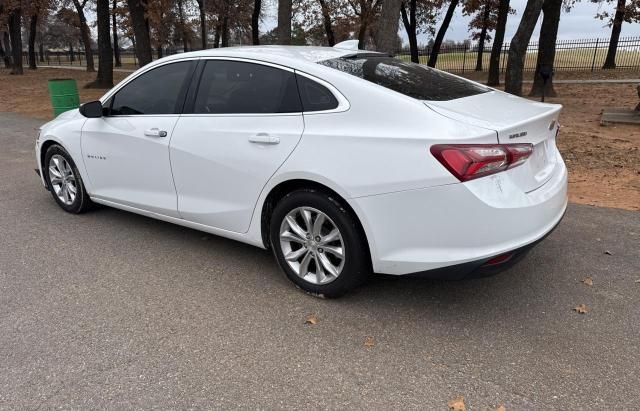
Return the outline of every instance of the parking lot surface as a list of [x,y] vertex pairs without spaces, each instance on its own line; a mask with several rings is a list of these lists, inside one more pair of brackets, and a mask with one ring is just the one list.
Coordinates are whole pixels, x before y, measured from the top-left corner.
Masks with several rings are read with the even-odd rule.
[[[354,293],[337,300],[316,299],[297,290],[281,274],[269,252],[193,230],[104,207],[76,217],[60,210],[33,172],[35,129],[40,122],[10,114],[0,115],[0,409],[75,408],[302,408],[447,409],[447,401],[462,395],[468,409],[491,409],[503,404],[508,409],[634,409],[640,405],[640,212],[571,205],[561,225],[517,266],[492,278],[452,282],[377,276]],[[317,324],[304,324],[310,314],[317,316]],[[585,303],[586,315],[572,310]],[[592,286],[581,281],[591,276]]]

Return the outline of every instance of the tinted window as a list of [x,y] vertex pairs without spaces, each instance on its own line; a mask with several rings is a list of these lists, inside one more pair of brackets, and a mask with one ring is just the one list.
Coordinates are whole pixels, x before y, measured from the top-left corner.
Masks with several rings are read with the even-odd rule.
[[323,61],[318,63],[353,75],[416,99],[442,101],[471,96],[489,91],[490,90],[474,83],[424,65],[406,62],[386,56],[370,55],[358,55]]
[[111,115],[166,114],[175,114],[180,112],[185,88],[185,81],[192,67],[192,62],[178,62],[159,67],[139,76],[121,89],[113,98],[111,109]]
[[229,114],[254,113],[289,113],[302,111],[300,99],[297,88],[295,75],[291,72],[259,64],[231,61],[208,61],[203,72],[194,106],[194,113]]
[[338,105],[338,102],[334,95],[324,86],[314,81],[303,76],[298,75],[297,80],[304,112],[314,111],[318,111],[335,109]]

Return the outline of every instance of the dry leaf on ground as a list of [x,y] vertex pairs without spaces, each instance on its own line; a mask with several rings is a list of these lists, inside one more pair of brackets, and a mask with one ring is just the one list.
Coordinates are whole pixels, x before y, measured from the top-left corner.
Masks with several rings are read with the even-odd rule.
[[372,347],[375,345],[375,341],[373,337],[369,336],[367,336],[364,341],[364,346],[368,348]]
[[314,325],[316,325],[319,321],[319,320],[316,315],[312,314],[310,315],[309,315],[305,321],[305,324]]
[[585,304],[581,304],[573,308],[573,310],[581,314],[583,314],[587,313],[588,309],[586,305]]
[[585,277],[582,281],[585,285],[592,286],[593,286],[593,282],[592,277],[588,276],[590,277]]
[[503,405],[502,405],[498,406],[498,407],[493,410],[495,411],[506,411],[506,407]]
[[464,398],[465,397],[461,396],[459,397],[451,400],[447,403],[449,410],[456,411],[466,411],[466,408],[464,402]]

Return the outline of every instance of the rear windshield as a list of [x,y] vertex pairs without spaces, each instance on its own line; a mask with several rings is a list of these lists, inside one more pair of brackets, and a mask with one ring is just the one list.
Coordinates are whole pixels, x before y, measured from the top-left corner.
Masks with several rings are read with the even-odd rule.
[[350,56],[321,61],[318,63],[326,66],[342,71],[411,97],[421,100],[442,101],[452,100],[488,92],[489,89],[427,66],[403,61],[388,56],[367,54]]

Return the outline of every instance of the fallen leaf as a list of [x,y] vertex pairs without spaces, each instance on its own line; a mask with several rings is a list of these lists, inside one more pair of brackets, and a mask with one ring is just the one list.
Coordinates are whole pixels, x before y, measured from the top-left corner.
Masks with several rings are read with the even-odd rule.
[[589,276],[590,277],[585,277],[582,281],[585,285],[592,286],[593,286],[593,281],[591,277]]
[[503,405],[502,405],[498,406],[498,407],[493,410],[495,411],[506,411],[506,407]]
[[588,309],[586,305],[585,304],[581,304],[573,308],[573,310],[581,314],[583,314],[587,313]]
[[316,315],[312,314],[306,318],[305,323],[306,324],[312,325],[316,325],[319,321],[319,320]]
[[449,410],[456,411],[466,411],[466,408],[464,402],[464,398],[465,397],[461,396],[459,397],[451,400],[447,403]]
[[375,345],[375,341],[373,337],[369,336],[367,336],[364,341],[364,346],[368,348],[370,348],[374,346]]
[[610,251],[608,250],[605,250],[604,254],[609,255],[613,256],[612,255],[614,254]]

